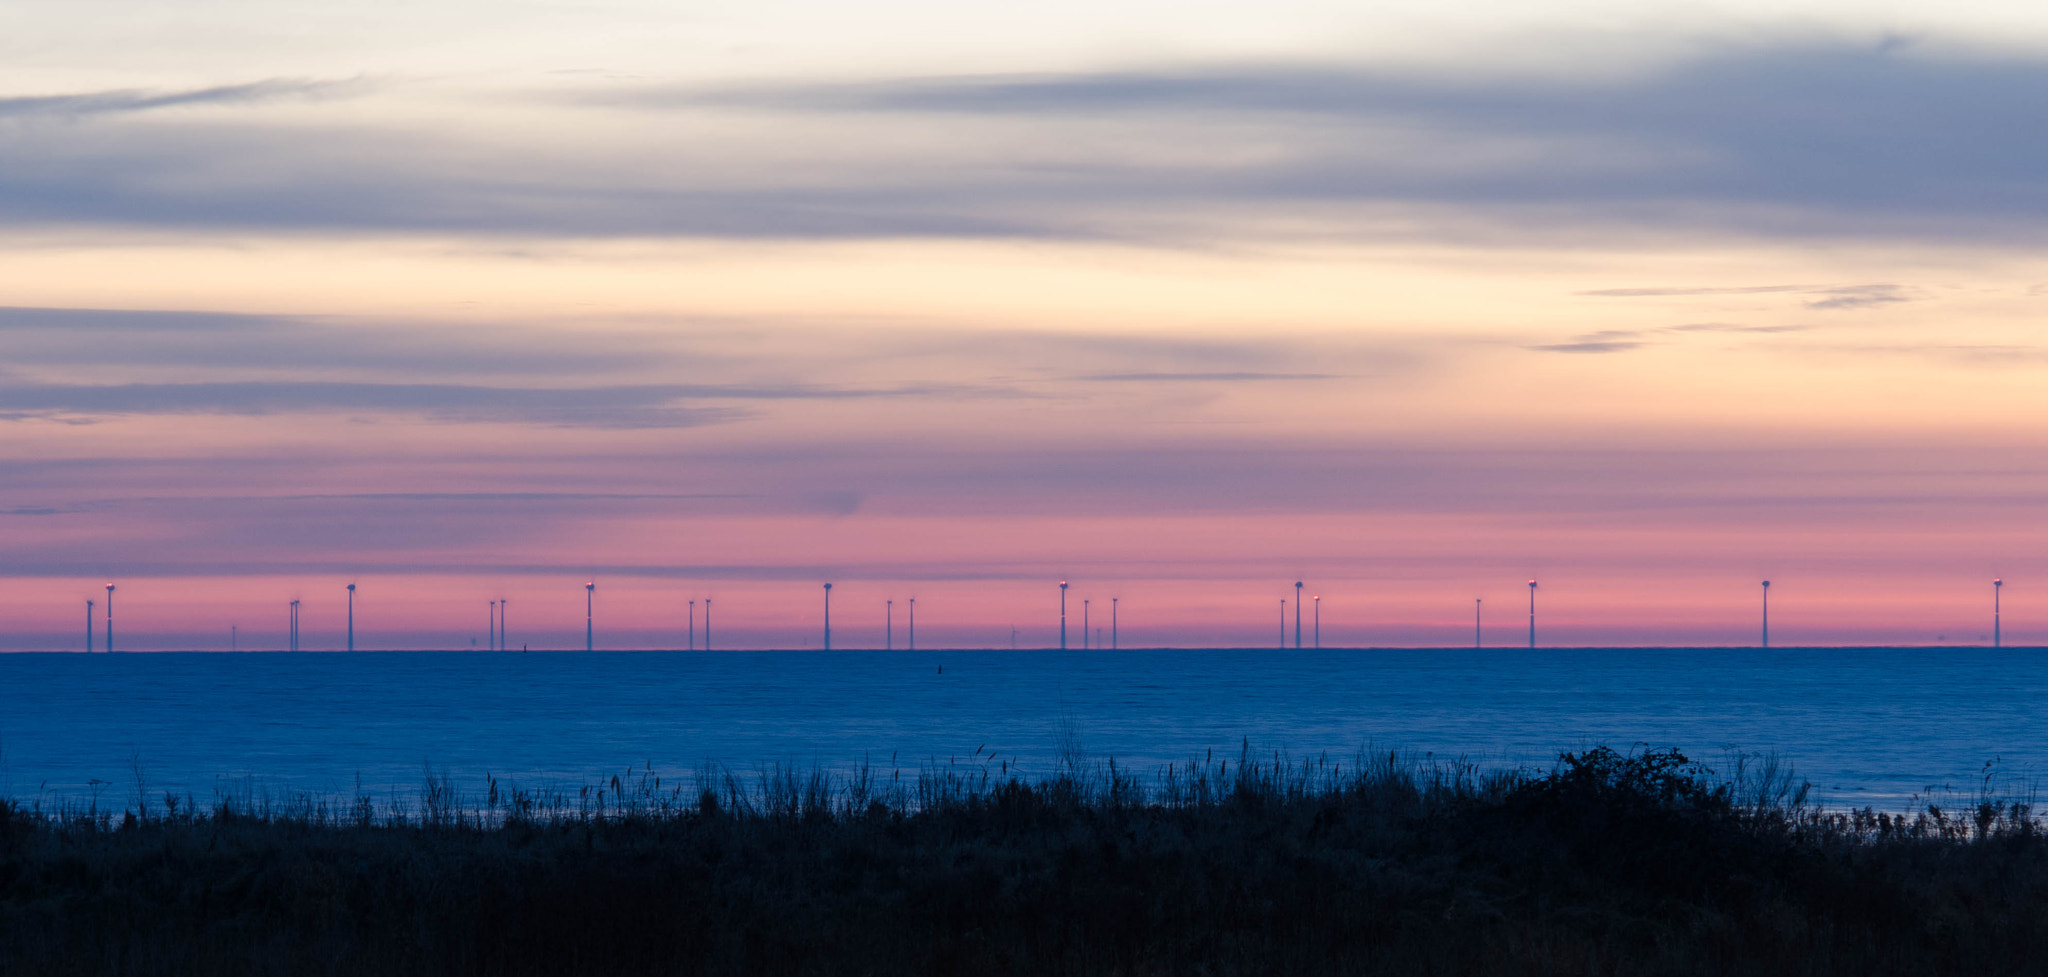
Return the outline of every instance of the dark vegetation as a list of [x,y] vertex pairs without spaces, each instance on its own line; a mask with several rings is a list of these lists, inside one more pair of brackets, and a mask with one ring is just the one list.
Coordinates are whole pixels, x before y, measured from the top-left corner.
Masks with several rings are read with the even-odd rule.
[[1999,974],[2048,970],[2048,837],[2026,804],[1980,797],[1958,815],[1926,804],[1907,816],[1822,810],[1774,763],[1737,760],[1714,773],[1669,750],[1621,754],[1603,748],[1564,757],[1548,772],[1498,772],[1382,753],[1349,765],[1254,758],[1195,762],[1146,777],[1070,761],[1062,774],[1026,782],[1001,764],[930,767],[908,778],[862,771],[846,778],[776,767],[747,778],[707,771],[681,787],[644,770],[579,792],[533,796],[491,783],[468,799],[434,775],[405,806],[354,799],[223,797],[201,810],[164,801],[119,812],[0,805],[0,973],[157,975],[660,974]]

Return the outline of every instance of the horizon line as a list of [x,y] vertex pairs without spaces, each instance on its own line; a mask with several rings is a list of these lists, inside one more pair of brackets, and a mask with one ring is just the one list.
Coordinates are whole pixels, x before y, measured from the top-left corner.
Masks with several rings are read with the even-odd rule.
[[1056,645],[1028,647],[964,647],[925,649],[781,647],[714,649],[662,648],[658,647],[581,649],[572,647],[529,648],[519,652],[466,647],[362,649],[333,648],[321,649],[258,648],[242,650],[182,648],[105,650],[89,652],[79,649],[0,649],[0,655],[218,654],[225,655],[284,654],[459,654],[494,655],[537,653],[562,654],[675,654],[804,653],[817,654],[872,653],[892,654],[987,653],[1020,654],[1047,652],[1066,654],[1113,655],[1136,652],[1268,652],[1297,654],[1307,652],[1465,651],[1538,653],[1556,651],[1752,651],[1913,650],[1936,651],[1977,648],[2003,651],[2048,650],[2048,644],[2018,645],[1971,642],[1925,644],[1813,644],[1760,646],[1756,644],[1674,645],[1563,645],[1532,648],[1515,644],[1481,647],[1469,645],[1358,645],[1293,648],[1241,646],[1144,646],[1112,650],[1061,648]]

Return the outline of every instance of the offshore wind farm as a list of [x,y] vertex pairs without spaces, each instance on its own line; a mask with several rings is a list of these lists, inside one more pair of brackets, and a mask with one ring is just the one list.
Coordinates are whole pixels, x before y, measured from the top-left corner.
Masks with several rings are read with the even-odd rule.
[[[697,598],[684,599],[671,593],[653,600],[635,599],[623,610],[624,626],[608,630],[608,641],[599,643],[594,580],[581,586],[583,597],[582,650],[698,650]],[[1930,643],[1924,634],[1902,633],[1890,642],[1857,641],[1840,635],[1814,634],[1804,644],[1811,647],[1923,646],[1928,647],[1962,647],[1973,642],[1964,612],[1960,606],[1951,610],[1951,621],[1962,626],[1940,631]],[[1305,581],[1293,582],[1292,649],[1304,649],[1303,605],[1312,603],[1306,647],[1323,649],[1323,595],[1304,598]],[[1165,640],[1141,641],[1137,648],[1238,648],[1226,636],[1242,632],[1227,627],[1216,629],[1223,639],[1169,624],[1159,630]],[[867,637],[847,646],[842,629],[841,648],[895,650],[895,597],[882,597],[879,621],[853,633]],[[1975,640],[1999,649],[2004,646],[2004,577],[1990,581],[1989,599],[1981,612],[1988,616],[1988,627],[1977,632]],[[1082,650],[1120,650],[1122,601],[1122,596],[1111,597],[1108,645],[1090,639],[1092,598],[1082,599]],[[951,650],[1015,647],[1019,630],[1012,624],[998,632],[977,634],[966,628],[955,630]],[[510,598],[486,600],[486,623],[481,648],[490,651],[509,650],[504,623]],[[1058,603],[1045,605],[1047,637],[1057,636],[1057,643],[1049,640],[1042,647],[1065,650],[1068,580],[1057,583]],[[783,613],[784,621],[757,632],[783,636],[801,633],[805,616],[801,612],[774,600],[756,609],[756,621]],[[282,642],[266,650],[301,651],[300,616],[303,600],[295,598],[284,603]],[[407,640],[417,634],[415,624],[399,637],[387,638],[376,645],[386,650],[455,650],[465,647],[462,638],[440,646]],[[1574,643],[1568,630],[1564,647],[1727,647],[1735,642],[1667,645],[1628,641],[1629,634],[1610,635],[1604,644]],[[833,649],[832,608],[833,583],[825,582],[817,648],[828,651]],[[345,620],[342,650],[356,650],[355,582],[343,586]],[[1771,648],[1770,580],[1760,583],[1762,595],[1757,626],[1759,648]],[[782,651],[813,646],[806,637],[778,642],[758,637],[735,648]],[[1527,649],[1538,650],[1536,595],[1539,581],[1528,580]],[[1439,642],[1424,644],[1369,639],[1330,646],[1334,648],[1419,647],[1437,646]],[[1473,597],[1472,648],[1484,647],[1483,597]],[[87,599],[83,650],[94,652],[94,601]],[[1340,624],[1347,636],[1373,635],[1377,621],[1351,621]],[[1282,596],[1278,650],[1289,649],[1288,598]],[[111,651],[112,620],[111,605],[114,584],[106,585],[108,610],[104,628],[107,643],[100,650]],[[208,650],[205,645],[166,645],[157,637],[147,650],[172,651]],[[915,650],[915,597],[906,601],[910,616],[909,650]],[[1463,646],[1453,630],[1439,643],[1444,647]],[[649,620],[650,607],[655,618],[678,618],[668,629]],[[1387,615],[1396,620],[1412,612],[1412,608],[1397,608]],[[540,646],[551,651],[569,646],[559,642]],[[1192,636],[1198,641],[1177,644],[1170,639]],[[467,647],[478,648],[478,636],[467,637]],[[707,648],[709,597],[705,598]],[[537,626],[538,633],[551,634],[545,623]],[[889,592],[887,585],[860,588]],[[609,639],[609,635],[626,634],[623,641]],[[60,646],[32,650],[67,650]],[[1579,613],[1598,613],[1597,606]],[[1951,642],[1949,630],[1958,632]],[[259,640],[251,649],[264,647]]]

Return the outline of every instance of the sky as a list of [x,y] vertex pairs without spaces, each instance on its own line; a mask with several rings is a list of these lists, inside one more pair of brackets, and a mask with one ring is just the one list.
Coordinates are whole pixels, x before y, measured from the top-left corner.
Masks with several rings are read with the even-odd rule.
[[902,645],[915,597],[921,647],[1043,647],[1058,643],[1058,580],[1069,580],[1069,642],[1098,626],[1126,647],[1290,645],[1296,579],[1329,646],[1470,645],[1526,643],[1529,579],[1536,578],[1543,644],[1728,646],[1758,641],[1761,581],[1769,578],[1776,643],[1972,645],[1990,639],[1993,578],[2002,578],[2007,643],[2048,643],[2048,351],[2039,322],[2048,305],[2048,11],[2024,3],[1221,3],[369,2],[14,0],[0,10],[0,649],[83,649],[84,603],[114,581],[119,648],[282,648],[289,600],[302,599],[305,648],[340,648],[354,581],[358,648],[482,647],[492,600],[505,599],[512,646],[581,647],[585,582],[594,582],[599,647],[682,647],[693,601],[714,600],[716,648],[818,647],[827,580],[838,647]]

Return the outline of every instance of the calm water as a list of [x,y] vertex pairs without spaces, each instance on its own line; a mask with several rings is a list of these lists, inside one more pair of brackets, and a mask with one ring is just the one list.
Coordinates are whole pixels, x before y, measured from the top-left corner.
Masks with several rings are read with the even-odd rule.
[[1605,650],[1524,651],[794,652],[712,653],[1,654],[0,790],[17,797],[84,797],[97,777],[107,798],[126,804],[133,795],[130,757],[139,758],[153,794],[169,789],[207,799],[225,782],[342,793],[354,785],[411,792],[429,763],[472,790],[486,772],[531,786],[593,783],[631,764],[684,774],[710,759],[746,771],[775,760],[841,766],[868,756],[885,766],[996,751],[1034,771],[1050,770],[1063,715],[1077,728],[1086,752],[1145,769],[1214,749],[1234,755],[1245,737],[1261,748],[1349,756],[1367,743],[1509,763],[1544,763],[1560,749],[1645,742],[1716,760],[1726,749],[1779,752],[1834,801],[1894,807],[1932,786],[1974,790],[1986,762],[1999,757],[2010,787],[2048,770],[2048,654],[2039,649]]

